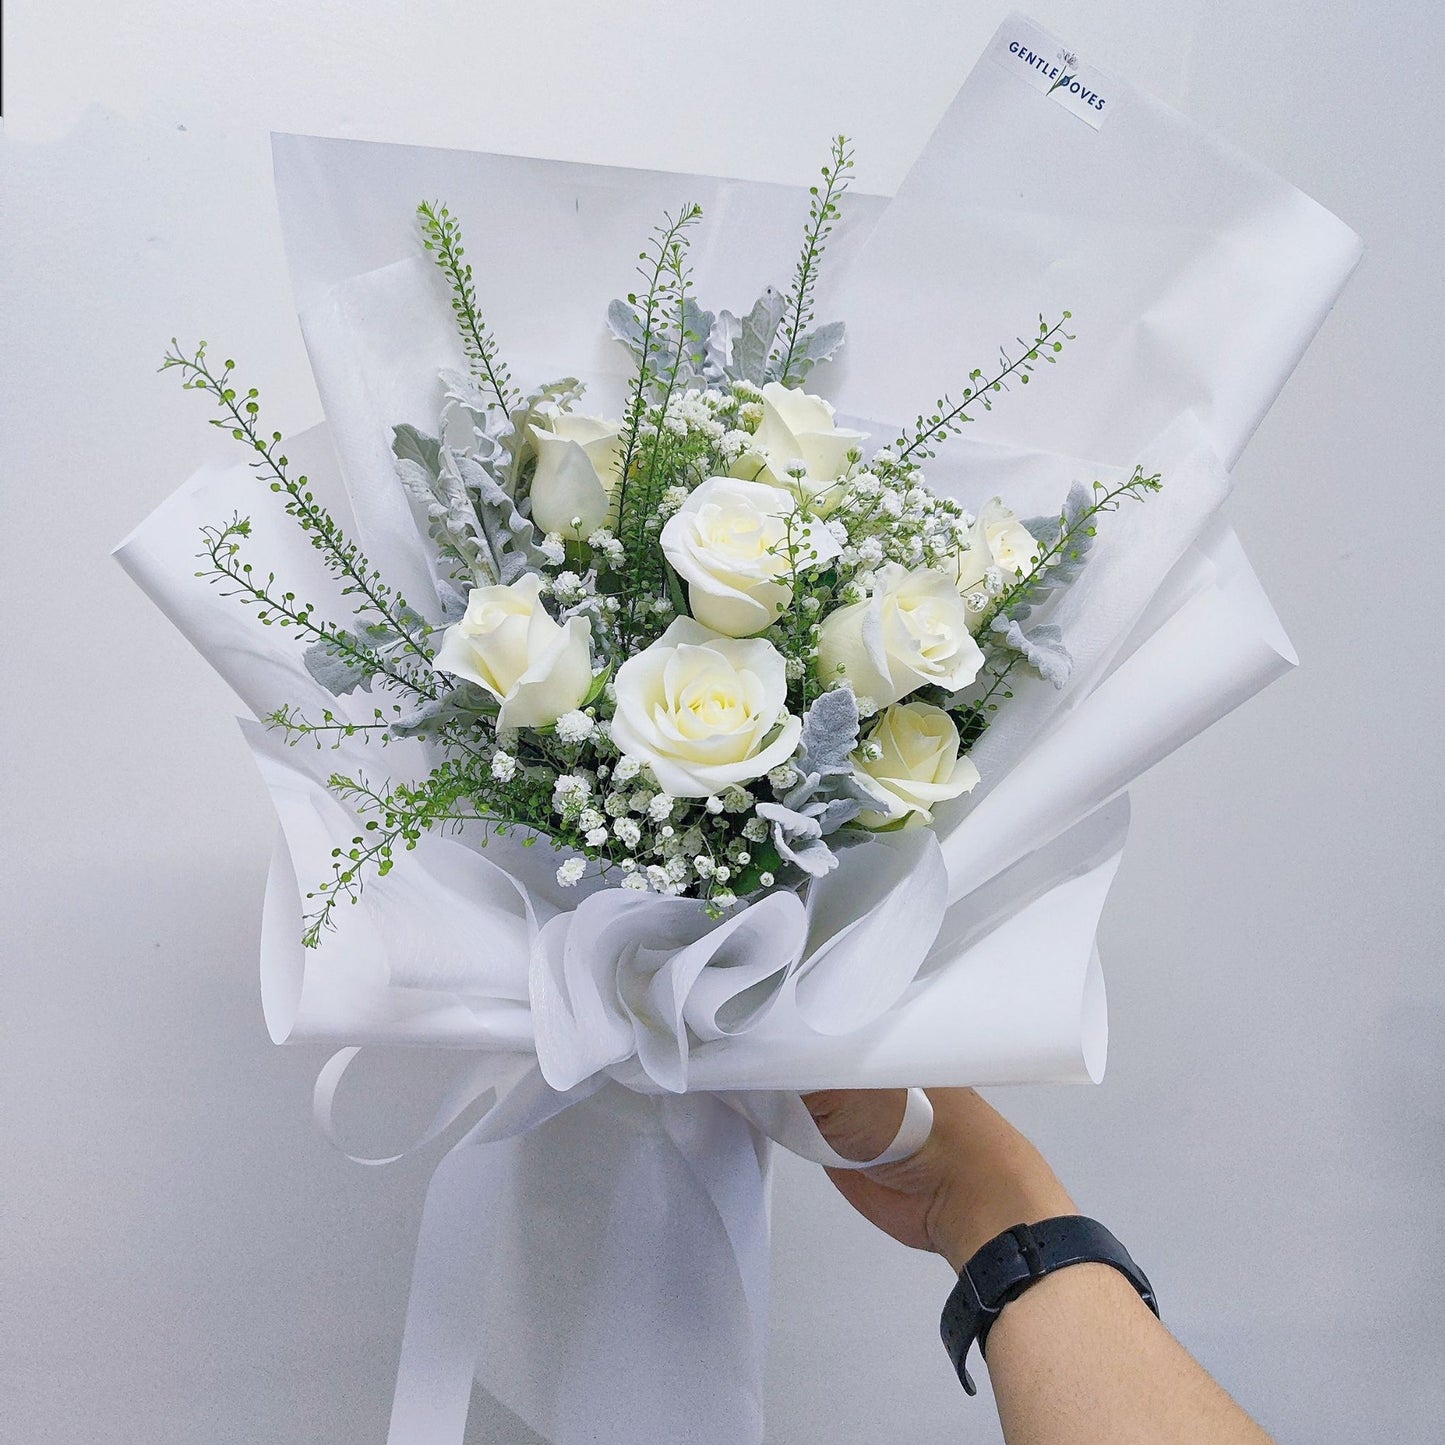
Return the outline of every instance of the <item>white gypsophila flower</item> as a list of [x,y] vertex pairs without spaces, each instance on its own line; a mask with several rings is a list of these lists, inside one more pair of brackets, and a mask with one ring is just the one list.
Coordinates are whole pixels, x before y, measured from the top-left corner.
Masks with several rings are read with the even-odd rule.
[[608,841],[608,833],[606,827],[597,827],[586,830],[584,837],[587,845],[594,848],[602,848]]
[[746,789],[736,784],[726,789],[722,796],[725,811],[731,814],[736,814],[747,811],[753,804],[755,800],[754,795]]
[[465,616],[447,628],[433,663],[435,670],[478,683],[499,702],[498,729],[545,726],[579,705],[592,686],[591,623],[577,616],[559,625],[541,602],[541,579],[529,572],[511,584],[470,589]]
[[590,797],[590,785],[585,778],[571,774],[561,774],[557,779],[553,787],[552,804],[554,811],[563,815],[579,813]]
[[792,755],[801,731],[801,720],[788,712],[784,658],[765,640],[718,637],[692,618],[677,618],[657,641],[622,664],[617,673],[617,706],[611,725],[611,738],[620,751],[648,764],[660,787],[675,798],[708,798],[731,786],[762,775]]
[[563,413],[552,419],[549,428],[528,427],[538,453],[530,491],[533,520],[541,530],[572,540],[585,538],[607,522],[620,462],[622,445],[620,424],[596,417]]
[[565,544],[562,538],[556,533],[546,533],[540,545],[540,549],[546,561],[553,566],[559,565],[565,560]]
[[637,891],[647,891],[648,887],[647,879],[638,871],[628,872],[622,881],[621,888]]
[[754,816],[746,821],[741,830],[744,837],[754,842],[763,842],[769,834],[769,827],[767,821],[760,817]]
[[884,553],[883,544],[877,536],[869,536],[859,542],[856,550],[859,561],[869,565],[876,565],[882,561]]
[[496,781],[505,783],[515,777],[518,767],[517,759],[500,748],[493,754],[490,764],[490,774]]
[[654,822],[663,823],[670,817],[675,800],[665,792],[656,794],[647,804],[647,814]]
[[661,530],[660,544],[674,570],[687,582],[692,613],[705,626],[731,637],[751,636],[771,625],[792,600],[794,573],[830,560],[839,551],[835,537],[819,523],[802,515],[793,492],[764,482],[712,476],[695,488]]
[[577,602],[587,595],[587,589],[581,576],[573,570],[565,570],[556,575],[552,580],[550,588],[552,594],[562,605],[569,605]]
[[723,909],[729,909],[735,906],[738,901],[737,897],[731,890],[722,890],[712,895],[711,902],[717,907]]
[[629,848],[636,848],[641,838],[641,829],[639,825],[633,818],[623,817],[614,822],[612,831],[619,841]]
[[620,818],[627,814],[629,807],[628,794],[615,791],[608,794],[604,802],[604,810],[609,817]]
[[723,802],[721,798],[715,795],[710,795],[705,800],[705,808],[708,813],[714,815],[720,815],[723,811]]
[[991,596],[996,596],[1004,590],[1005,583],[1002,570],[996,566],[991,566],[985,569],[983,581],[986,590]]
[[586,807],[580,813],[577,820],[577,826],[583,831],[589,831],[604,826],[606,817],[595,807]]
[[585,872],[585,860],[579,857],[572,857],[564,861],[556,870],[556,875],[558,883],[565,887],[574,886],[581,880]]
[[640,787],[629,796],[629,807],[631,811],[640,815],[646,815],[654,795],[653,791],[645,787]]
[[939,686],[952,693],[972,683],[983,665],[983,655],[969,628],[969,611],[947,574],[924,570],[910,571],[892,562],[879,570],[874,593],[865,601],[842,607],[823,620],[819,632],[818,675],[826,684],[841,679],[850,683],[859,697],[861,711],[863,696],[883,707],[924,686]]
[[714,876],[718,882],[723,883],[727,882],[732,875],[732,870],[728,865],[722,864],[717,864],[714,870]]
[[970,759],[959,756],[960,739],[957,727],[947,712],[931,704],[912,702],[893,705],[883,712],[855,757],[858,778],[880,801],[879,809],[862,812],[857,819],[863,827],[880,828],[902,821],[905,827],[931,823],[935,805],[971,790],[979,782],[979,771]]
[[595,720],[582,710],[573,710],[559,717],[556,724],[557,736],[562,742],[575,745],[587,741],[596,733],[597,727]]
[[768,775],[768,781],[776,793],[782,793],[793,787],[800,777],[797,771],[790,763],[786,763],[774,769]]
[[711,877],[715,869],[715,864],[711,857],[704,854],[699,854],[693,858],[692,863],[693,870],[698,877],[705,880]]
[[613,775],[616,782],[620,784],[628,782],[637,777],[641,769],[641,763],[637,758],[628,756],[624,754],[617,763]]
[[608,528],[600,528],[588,535],[587,542],[589,547],[600,562],[615,568],[622,562],[625,556],[625,550],[619,538]]

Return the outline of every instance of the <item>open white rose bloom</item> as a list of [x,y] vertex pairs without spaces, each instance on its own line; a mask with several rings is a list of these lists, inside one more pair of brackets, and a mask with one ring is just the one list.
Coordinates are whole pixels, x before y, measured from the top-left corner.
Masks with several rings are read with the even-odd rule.
[[[199,530],[248,516],[245,558],[338,622],[355,606],[275,495],[243,463],[201,470],[118,548],[120,561],[233,687],[280,825],[264,908],[261,992],[272,1037],[336,1045],[316,1092],[322,1121],[359,1046],[445,1046],[458,1052],[456,1087],[438,1105],[433,1138],[480,1100],[485,1110],[438,1167],[425,1208],[393,1417],[392,1445],[460,1443],[473,1377],[556,1445],[585,1441],[759,1442],[768,1276],[768,1140],[830,1160],[796,1094],[802,1089],[1098,1080],[1104,1065],[1107,1014],[1094,934],[1124,842],[1131,780],[1294,665],[1292,651],[1223,514],[1233,463],[1320,324],[1360,254],[1356,236],[1313,202],[1127,84],[1086,71],[1100,108],[1040,84],[1025,55],[1054,56],[1060,44],[1016,16],[992,42],[894,197],[850,194],[830,243],[817,314],[847,322],[847,344],[807,382],[833,406],[773,396],[739,465],[674,515],[666,544],[696,603],[615,675],[614,741],[678,801],[724,794],[792,756],[800,719],[780,712],[784,667],[750,619],[776,606],[765,540],[801,498],[821,559],[839,550],[823,488],[852,450],[886,446],[1003,342],[1068,309],[1076,341],[924,463],[928,486],[968,508],[978,544],[1014,568],[1028,564],[1030,537],[1013,518],[1058,515],[1071,486],[1161,474],[1161,492],[1102,517],[1087,567],[1049,605],[1073,664],[1063,687],[1029,675],[960,762],[950,720],[908,690],[967,683],[979,649],[960,604],[982,569],[945,597],[885,568],[856,625],[838,612],[836,648],[913,709],[877,726],[873,823],[910,819],[840,850],[830,869],[709,913],[696,900],[564,872],[549,841],[427,831],[304,948],[305,899],[362,828],[332,774],[404,780],[436,764],[425,736],[367,744],[378,692],[324,690],[295,640],[196,576]],[[276,179],[294,291],[327,422],[284,445],[291,463],[384,579],[448,639],[450,665],[519,725],[587,728],[589,625],[547,615],[534,587],[446,601],[422,517],[396,479],[393,426],[433,433],[458,411],[439,375],[469,369],[437,269],[416,245],[416,200],[443,195],[461,222],[488,322],[522,387],[574,376],[587,388],[575,418],[529,437],[555,535],[579,547],[612,506],[630,369],[604,318],[658,216],[698,201],[691,281],[703,304],[743,309],[792,265],[807,190],[697,176],[284,136],[275,138]],[[260,722],[282,706],[358,725],[321,750]],[[922,623],[884,656],[890,608]],[[917,1145],[916,1109],[896,1149]]]

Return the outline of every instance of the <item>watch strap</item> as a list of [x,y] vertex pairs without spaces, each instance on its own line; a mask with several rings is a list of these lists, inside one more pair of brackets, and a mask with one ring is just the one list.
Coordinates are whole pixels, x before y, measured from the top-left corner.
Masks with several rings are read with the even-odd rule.
[[966,1263],[945,1305],[940,1324],[942,1339],[967,1394],[977,1394],[977,1388],[966,1366],[967,1351],[976,1339],[983,1355],[989,1330],[1005,1306],[1046,1275],[1076,1264],[1103,1263],[1123,1273],[1156,1316],[1160,1313],[1149,1281],[1114,1235],[1100,1223],[1085,1216],[1063,1216],[1015,1226],[986,1243]]

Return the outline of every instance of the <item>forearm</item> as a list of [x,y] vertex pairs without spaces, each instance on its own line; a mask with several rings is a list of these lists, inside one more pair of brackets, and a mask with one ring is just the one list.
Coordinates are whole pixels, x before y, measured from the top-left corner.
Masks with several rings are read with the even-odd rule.
[[1004,1308],[987,1339],[987,1364],[1007,1445],[1194,1445],[1268,1445],[1269,1439],[1170,1335],[1123,1276],[1107,1265],[1074,1265],[1049,1276]]
[[[1269,1445],[1269,1437],[1247,1417],[1158,1321],[1126,1277],[1108,1264],[1074,1264],[1049,1273],[1003,1307],[986,1338],[986,1360],[1007,1445]],[[928,1090],[935,1112],[933,1131],[921,1151],[903,1160],[861,1171],[831,1170],[835,1185],[866,1217],[904,1243],[940,1253],[957,1273],[983,1246],[1006,1231],[1079,1212],[1041,1153],[971,1089]],[[864,1160],[876,1157],[896,1133],[905,1104],[900,1091],[829,1091],[808,1096],[808,1105],[825,1138],[845,1157]]]

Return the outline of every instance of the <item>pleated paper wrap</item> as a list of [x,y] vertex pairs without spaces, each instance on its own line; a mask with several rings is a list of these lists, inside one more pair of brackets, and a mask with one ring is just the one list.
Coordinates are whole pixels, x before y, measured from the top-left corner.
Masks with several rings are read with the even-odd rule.
[[[329,875],[331,848],[350,845],[357,821],[323,786],[333,770],[399,777],[427,767],[426,744],[292,750],[255,720],[283,702],[370,719],[371,697],[332,700],[309,678],[295,644],[193,577],[198,528],[241,511],[254,521],[248,559],[338,619],[349,610],[306,539],[244,466],[203,469],[119,546],[119,560],[234,688],[251,715],[241,723],[281,822],[264,908],[261,988],[271,1035],[338,1046],[316,1088],[321,1123],[357,1046],[440,1044],[466,1051],[433,1135],[491,1090],[497,1101],[438,1167],[426,1202],[390,1438],[393,1445],[458,1445],[473,1376],[555,1445],[759,1442],[767,1282],[766,1166],[770,1136],[815,1159],[828,1157],[794,1092],[822,1086],[920,1086],[1098,1079],[1105,1063],[1106,1011],[1094,933],[1125,837],[1129,782],[1294,664],[1290,647],[1223,514],[1231,465],[1318,327],[1359,255],[1359,242],[1337,219],[1142,93],[1110,80],[1098,128],[1020,76],[1008,42],[1058,46],[1017,16],[999,31],[895,197],[850,196],[818,315],[848,322],[845,358],[812,380],[881,445],[1001,341],[1068,307],[1078,339],[1058,365],[944,448],[926,472],[932,485],[974,505],[998,493],[1023,515],[1056,511],[1070,483],[1161,471],[1164,492],[1105,519],[1092,561],[1054,610],[1077,664],[1064,691],[1026,680],[973,753],[984,782],[938,825],[862,844],[805,895],[773,895],[712,926],[692,903],[611,889],[559,890],[549,850],[428,835],[312,952],[300,947],[301,892]],[[419,607],[433,595],[427,552],[390,463],[392,425],[435,426],[441,367],[461,364],[440,279],[418,253],[411,215],[419,197],[444,197],[462,222],[489,321],[523,381],[582,376],[591,409],[618,411],[626,372],[601,322],[651,224],[688,199],[705,208],[693,260],[703,304],[741,309],[790,267],[807,194],[787,187],[555,162],[277,136],[276,181],[297,303],[327,420],[287,449],[383,576]],[[914,1110],[896,1148],[915,1147],[927,1112]]]

